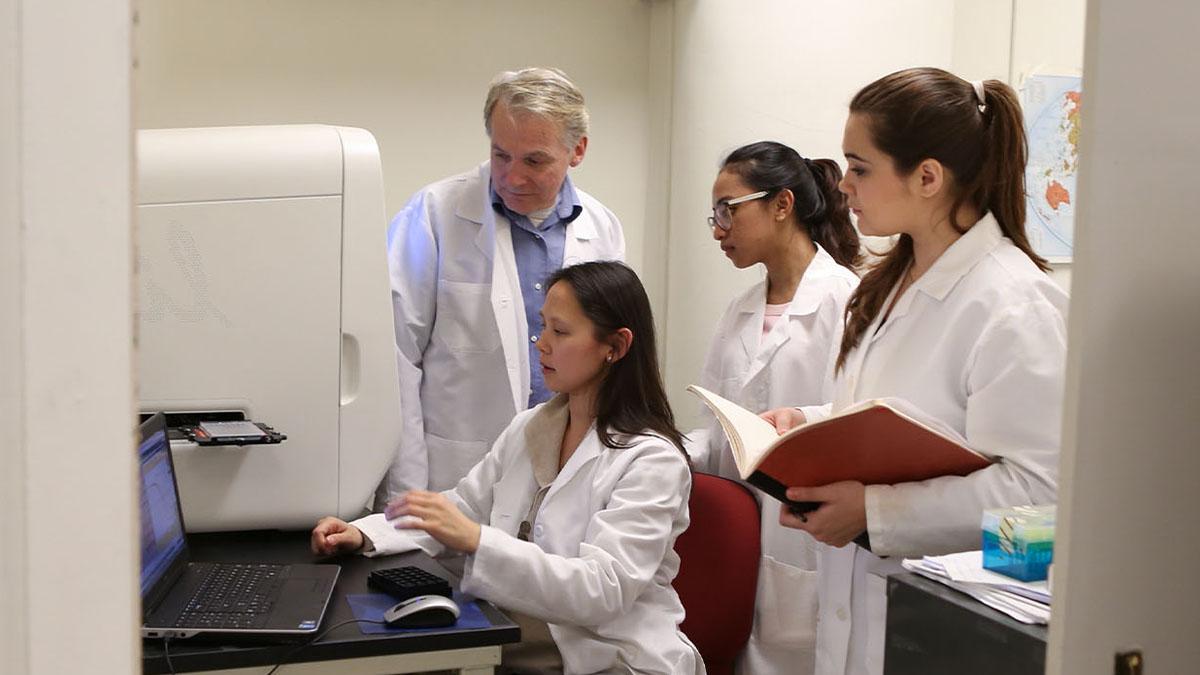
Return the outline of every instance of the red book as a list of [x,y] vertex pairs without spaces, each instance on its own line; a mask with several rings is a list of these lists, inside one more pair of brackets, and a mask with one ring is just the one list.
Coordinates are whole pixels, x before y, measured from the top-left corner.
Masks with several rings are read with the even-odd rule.
[[989,459],[965,446],[965,440],[952,430],[932,420],[921,422],[921,412],[901,399],[877,399],[861,402],[825,419],[798,426],[781,435],[757,414],[700,387],[693,385],[687,389],[699,396],[713,412],[729,440],[736,466],[743,479],[800,511],[810,510],[817,505],[789,502],[784,494],[787,487],[812,487],[851,479],[866,484],[891,484],[919,481],[945,475],[964,476],[990,465]]

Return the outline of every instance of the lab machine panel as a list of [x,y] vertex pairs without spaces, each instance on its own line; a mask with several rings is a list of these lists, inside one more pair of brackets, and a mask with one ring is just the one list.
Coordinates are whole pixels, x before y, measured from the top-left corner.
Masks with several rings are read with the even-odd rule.
[[363,130],[311,125],[301,126],[144,130],[138,136],[139,394],[143,411],[241,416],[269,424],[288,436],[281,444],[202,447],[184,440],[173,440],[185,521],[190,531],[309,527],[320,515],[357,516],[369,501],[396,448],[400,431],[394,340],[386,259],[386,225],[378,151],[372,136]]

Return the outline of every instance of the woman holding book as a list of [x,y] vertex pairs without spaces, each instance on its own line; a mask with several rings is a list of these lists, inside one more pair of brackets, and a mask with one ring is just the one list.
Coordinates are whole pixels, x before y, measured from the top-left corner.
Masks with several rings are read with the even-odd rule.
[[[991,459],[992,464],[965,477],[945,476],[917,483],[866,486],[854,481],[788,489],[788,499],[823,503],[803,518],[781,510],[781,523],[807,532],[823,543],[817,661],[818,673],[880,673],[882,665],[886,602],[884,575],[900,569],[899,559],[979,548],[981,512],[986,508],[1056,502],[1066,335],[1067,295],[1047,276],[1048,264],[1032,250],[1024,231],[1026,142],[1019,103],[1012,89],[999,81],[968,82],[940,69],[922,68],[896,72],[866,86],[853,98],[842,144],[849,168],[841,186],[864,234],[899,237],[895,247],[870,269],[850,299],[835,365],[832,405],[773,410],[765,415],[779,430],[823,418],[865,398],[898,397],[967,438],[967,445]],[[865,533],[870,549],[850,543]]]
[[542,315],[544,327],[537,343],[547,386],[559,396],[516,416],[484,458],[453,489],[440,493],[411,491],[390,503],[385,511],[348,523],[328,516],[312,530],[312,548],[317,554],[360,551],[371,557],[421,548],[430,554],[464,555],[461,589],[505,608],[522,627],[522,644],[503,653],[503,664],[515,672],[571,672],[704,673],[698,651],[678,629],[684,611],[671,583],[680,565],[672,545],[688,524],[689,466],[659,375],[650,303],[635,273],[619,262],[590,262],[561,269],[550,277]]
[[[763,264],[766,278],[745,291],[730,304],[717,327],[700,382],[702,386],[753,411],[788,404],[817,404],[828,400],[826,389],[829,360],[846,302],[859,281],[853,270],[859,258],[859,241],[843,196],[836,187],[843,176],[836,162],[829,159],[807,159],[785,144],[761,141],[735,149],[723,162],[712,189],[713,215],[709,219],[713,237],[736,268]],[[753,632],[738,665],[739,671],[758,675],[812,673],[817,612],[817,547],[814,541],[779,527],[777,502],[760,492],[762,549]],[[735,479],[740,478],[725,437],[715,418],[705,409],[706,428],[689,434],[688,449],[698,469]]]

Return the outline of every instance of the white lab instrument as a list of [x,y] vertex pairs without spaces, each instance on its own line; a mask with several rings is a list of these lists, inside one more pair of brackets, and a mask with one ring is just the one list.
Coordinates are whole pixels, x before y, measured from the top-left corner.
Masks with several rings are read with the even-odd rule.
[[139,288],[138,387],[141,410],[224,416],[265,422],[288,436],[282,444],[202,447],[187,441],[172,441],[186,524],[191,531],[310,527],[322,515],[358,516],[368,504],[399,443],[400,417],[393,327],[386,257],[386,229],[380,161],[375,139],[365,130],[319,125],[144,130],[138,133],[137,243]]

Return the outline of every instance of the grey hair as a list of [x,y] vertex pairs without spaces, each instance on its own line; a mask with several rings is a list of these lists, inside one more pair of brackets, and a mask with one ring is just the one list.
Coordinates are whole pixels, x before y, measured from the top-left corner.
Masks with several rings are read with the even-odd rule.
[[571,149],[588,133],[589,117],[582,92],[564,73],[556,69],[537,67],[531,67],[515,71],[506,71],[497,75],[491,82],[483,111],[486,131],[491,136],[491,114],[498,103],[503,103],[510,112],[519,112],[541,116],[556,122],[561,128],[563,143]]

